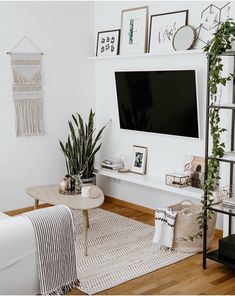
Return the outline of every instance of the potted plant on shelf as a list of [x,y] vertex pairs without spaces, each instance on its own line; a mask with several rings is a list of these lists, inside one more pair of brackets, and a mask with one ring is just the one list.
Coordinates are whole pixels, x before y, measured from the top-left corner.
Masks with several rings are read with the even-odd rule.
[[[218,87],[226,86],[227,82],[235,77],[235,73],[231,73],[227,76],[222,75],[223,68],[224,66],[222,62],[221,54],[226,51],[231,50],[233,41],[235,40],[235,22],[231,18],[221,24],[212,41],[204,48],[204,52],[210,57],[209,74],[209,78],[208,85],[210,93],[210,105],[219,105],[221,100],[222,92],[218,95]],[[223,158],[225,151],[225,143],[221,141],[221,134],[225,132],[225,128],[220,127],[220,119],[219,108],[211,108],[209,112],[209,119],[210,133],[212,140],[212,152],[208,164],[208,172],[204,187],[204,194],[201,200],[202,206],[202,210],[198,218],[199,228],[199,232],[188,238],[192,239],[202,237],[202,233],[206,222],[212,218],[212,211],[206,208],[211,205],[213,201],[213,195],[216,179],[218,179],[219,163],[218,158]]]
[[68,121],[70,132],[68,136],[67,141],[63,143],[59,141],[62,151],[65,157],[67,172],[70,178],[78,181],[80,176],[83,183],[91,183],[95,184],[94,164],[95,154],[99,151],[102,143],[98,144],[101,138],[103,130],[106,126],[102,127],[94,139],[93,140],[95,130],[94,127],[94,118],[95,114],[91,109],[89,114],[88,123],[84,123],[83,118],[77,113],[72,115],[72,121]]

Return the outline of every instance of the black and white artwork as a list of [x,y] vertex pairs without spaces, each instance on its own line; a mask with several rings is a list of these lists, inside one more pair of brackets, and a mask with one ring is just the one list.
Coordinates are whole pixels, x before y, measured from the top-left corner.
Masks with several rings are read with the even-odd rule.
[[116,29],[118,30],[113,30],[98,32],[97,39],[97,45],[96,52],[96,56],[114,55],[118,55],[119,53],[120,33],[120,29]]
[[134,145],[133,148],[133,156],[132,167],[131,171],[135,173],[141,174],[145,174],[146,168],[147,152],[147,148],[142,146],[138,146]]
[[135,159],[134,166],[138,168],[140,168],[142,166],[143,160],[143,153],[139,152],[136,152],[135,155]]
[[167,13],[154,15],[151,16],[150,28],[149,43],[149,52],[155,52],[168,51],[173,50],[172,40],[177,30],[181,27],[185,25],[187,25],[188,14],[188,10],[185,10],[181,11],[171,12]]

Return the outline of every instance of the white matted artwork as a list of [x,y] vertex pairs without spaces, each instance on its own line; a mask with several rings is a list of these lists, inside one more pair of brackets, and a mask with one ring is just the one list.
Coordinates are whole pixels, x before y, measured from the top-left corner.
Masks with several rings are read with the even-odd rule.
[[121,30],[121,54],[128,54],[145,53],[147,49],[147,36],[148,14],[148,8],[146,5],[145,7],[141,7],[130,9],[124,10],[122,11]]
[[173,50],[172,41],[175,34],[177,30],[181,27],[185,25],[187,25],[188,15],[188,10],[183,10],[181,11],[171,12],[162,14],[152,15],[151,18],[150,26],[149,47],[149,52],[155,52],[168,51]]
[[118,29],[114,30],[104,31],[98,32],[97,39],[96,57],[97,56],[105,56],[110,55],[108,56],[118,55],[119,53],[119,49],[120,33],[120,29]]
[[142,175],[146,173],[147,154],[147,147],[140,146],[134,145],[133,146],[133,156],[131,172],[139,174],[143,174]]

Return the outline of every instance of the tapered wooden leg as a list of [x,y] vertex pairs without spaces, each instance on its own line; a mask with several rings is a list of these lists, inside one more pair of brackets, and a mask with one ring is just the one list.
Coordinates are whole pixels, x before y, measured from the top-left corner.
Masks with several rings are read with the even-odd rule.
[[87,223],[87,227],[89,230],[89,219],[88,210],[87,212],[87,217],[86,215]]
[[38,199],[35,199],[34,208],[34,210],[38,209],[39,201]]
[[84,255],[87,256],[88,256],[87,247],[88,247],[87,244],[87,240],[88,224],[88,212],[87,210],[83,210],[84,226]]

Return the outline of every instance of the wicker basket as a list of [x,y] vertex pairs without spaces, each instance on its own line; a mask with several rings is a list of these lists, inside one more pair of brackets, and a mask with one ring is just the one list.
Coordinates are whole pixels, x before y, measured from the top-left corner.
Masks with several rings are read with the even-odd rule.
[[[187,237],[195,234],[199,231],[199,227],[198,223],[197,218],[202,208],[200,204],[193,203],[189,200],[185,200],[180,203],[169,207],[173,210],[178,212],[176,219],[174,237],[173,249],[178,251],[185,252],[202,252],[203,248],[202,242],[202,238],[196,239],[192,241]],[[208,221],[207,242],[207,247],[208,249],[214,237],[215,228],[216,220],[216,213],[213,213],[212,218]]]

